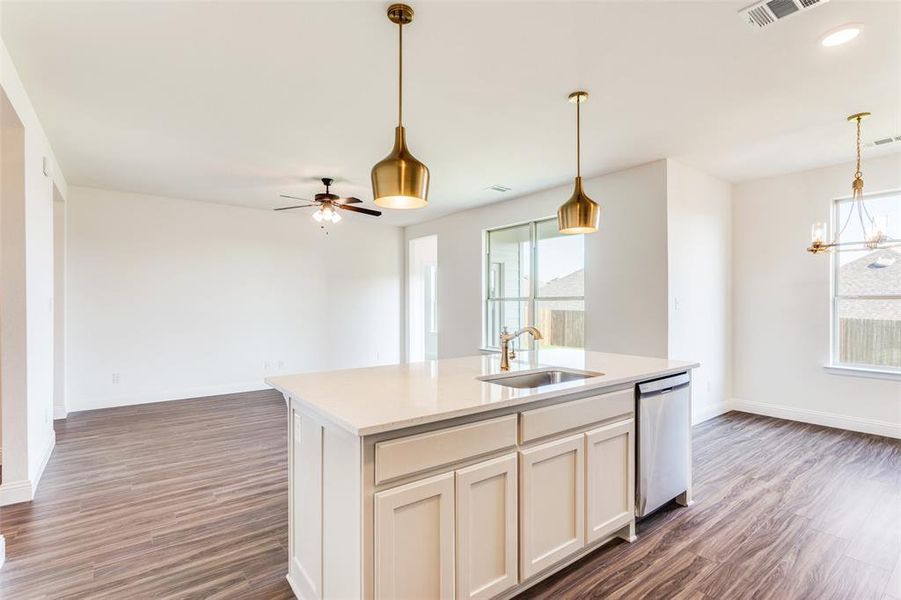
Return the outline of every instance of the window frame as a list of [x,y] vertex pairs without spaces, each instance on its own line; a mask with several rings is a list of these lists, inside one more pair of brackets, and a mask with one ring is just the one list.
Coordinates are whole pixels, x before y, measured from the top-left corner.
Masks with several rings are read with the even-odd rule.
[[[901,300],[901,295],[894,294],[884,295],[865,294],[861,295],[838,294],[840,264],[838,252],[831,252],[829,266],[828,304],[829,308],[828,323],[829,334],[828,347],[828,360],[824,368],[826,372],[832,374],[897,380],[901,380],[901,369],[883,365],[869,365],[840,362],[841,352],[839,346],[840,342],[839,311],[838,305],[841,300],[850,299],[875,300],[882,299]],[[844,204],[853,201],[853,196],[845,196],[831,200],[830,221],[831,231],[835,232],[841,222],[840,209]],[[901,199],[901,190],[889,190],[864,195],[864,201],[893,196]]]
[[[578,301],[585,302],[584,289],[582,296],[560,296],[546,297],[537,295],[538,251],[538,225],[545,222],[558,220],[556,216],[551,216],[499,227],[483,230],[482,297],[482,349],[499,352],[500,347],[491,345],[492,333],[488,331],[490,307],[491,301],[500,302],[506,301],[526,303],[526,319],[528,323],[534,324],[536,316],[536,306],[539,301]],[[529,292],[527,296],[494,298],[490,297],[490,275],[491,271],[490,256],[490,233],[519,228],[528,225],[529,237]],[[517,340],[520,349],[530,351],[537,350],[537,342],[530,336],[523,336]],[[582,261],[584,270],[585,266],[585,257],[583,252]],[[527,338],[525,346],[523,344],[523,338]]]

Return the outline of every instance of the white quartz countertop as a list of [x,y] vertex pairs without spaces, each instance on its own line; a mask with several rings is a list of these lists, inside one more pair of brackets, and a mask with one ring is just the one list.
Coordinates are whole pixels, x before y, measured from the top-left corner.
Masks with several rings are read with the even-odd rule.
[[482,381],[476,378],[500,374],[500,356],[495,354],[404,364],[269,377],[266,382],[318,416],[359,436],[369,435],[532,402],[565,394],[651,379],[682,372],[698,367],[698,363],[647,357],[572,350],[554,350],[524,352],[510,362],[510,374],[560,367],[569,370],[595,372],[603,375],[532,389],[517,389]]

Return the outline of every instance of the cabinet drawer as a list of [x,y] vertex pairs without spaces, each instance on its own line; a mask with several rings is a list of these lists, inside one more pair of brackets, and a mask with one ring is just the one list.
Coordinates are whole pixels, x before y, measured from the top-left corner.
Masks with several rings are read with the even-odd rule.
[[517,417],[515,414],[446,429],[439,430],[377,443],[375,447],[375,480],[376,484],[402,477],[515,446]]
[[621,416],[626,416],[634,414],[634,389],[628,389],[558,404],[523,412],[521,414],[520,442],[524,443],[550,435]]

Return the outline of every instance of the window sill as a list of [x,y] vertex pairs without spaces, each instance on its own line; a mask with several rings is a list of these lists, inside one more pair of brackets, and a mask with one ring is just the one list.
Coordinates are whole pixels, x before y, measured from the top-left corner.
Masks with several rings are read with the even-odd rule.
[[823,369],[827,374],[846,376],[901,381],[901,372],[887,371],[861,367],[856,367],[841,365],[824,365]]

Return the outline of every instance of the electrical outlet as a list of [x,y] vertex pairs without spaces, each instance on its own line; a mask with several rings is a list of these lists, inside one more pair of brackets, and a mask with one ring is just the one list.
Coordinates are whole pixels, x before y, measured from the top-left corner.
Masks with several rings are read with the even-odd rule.
[[112,384],[119,384],[120,382],[120,373],[115,372],[111,374],[111,378]]

